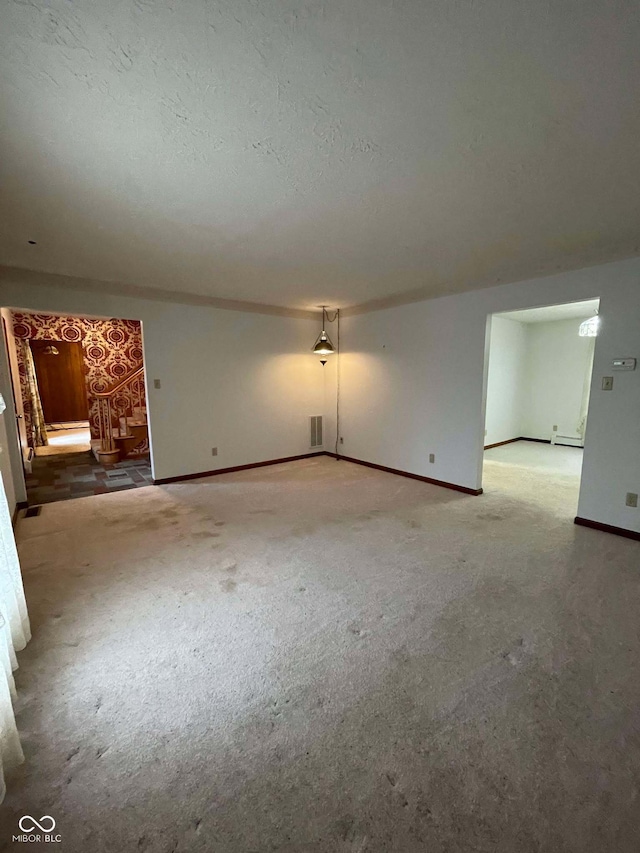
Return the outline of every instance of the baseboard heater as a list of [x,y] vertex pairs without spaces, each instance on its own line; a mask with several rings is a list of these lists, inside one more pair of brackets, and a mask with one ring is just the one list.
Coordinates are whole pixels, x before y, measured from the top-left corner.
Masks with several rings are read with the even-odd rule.
[[558,433],[552,433],[551,440],[551,445],[558,445],[578,447],[582,448],[584,445],[584,439],[580,436],[572,436],[562,435]]

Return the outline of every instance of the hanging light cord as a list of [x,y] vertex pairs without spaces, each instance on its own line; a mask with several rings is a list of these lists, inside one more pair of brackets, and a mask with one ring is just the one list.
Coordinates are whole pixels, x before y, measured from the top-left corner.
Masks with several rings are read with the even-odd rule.
[[336,461],[339,457],[339,444],[340,422],[340,313],[338,308],[335,314],[335,319],[337,319],[337,360],[336,364],[337,368],[336,403],[336,436],[335,449]]
[[340,417],[340,311],[338,308],[334,313],[333,318],[329,316],[329,312],[326,310],[326,306],[322,306],[322,324],[323,332],[325,329],[325,318],[328,323],[332,323],[337,321],[337,337],[336,360],[337,375],[336,382],[336,429],[335,452],[336,460],[339,460]]

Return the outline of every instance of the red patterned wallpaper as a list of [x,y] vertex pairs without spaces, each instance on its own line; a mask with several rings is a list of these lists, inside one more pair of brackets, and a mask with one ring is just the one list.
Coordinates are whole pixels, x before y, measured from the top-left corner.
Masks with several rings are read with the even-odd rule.
[[[76,317],[12,311],[14,333],[16,338],[57,340],[82,343],[83,349],[90,423],[92,439],[99,437],[97,418],[97,402],[93,394],[105,391],[126,375],[143,364],[141,325],[138,321],[122,319],[92,319]],[[21,353],[18,348],[18,360],[27,434],[31,441],[31,425],[25,371]]]

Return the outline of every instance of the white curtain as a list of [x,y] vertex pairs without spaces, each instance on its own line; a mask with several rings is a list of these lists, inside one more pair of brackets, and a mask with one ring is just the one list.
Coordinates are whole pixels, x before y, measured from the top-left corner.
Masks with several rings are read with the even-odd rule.
[[13,674],[18,665],[15,653],[25,647],[31,635],[14,535],[3,482],[0,474],[0,803],[3,799],[6,791],[4,773],[24,760],[13,712],[13,701],[16,695]]

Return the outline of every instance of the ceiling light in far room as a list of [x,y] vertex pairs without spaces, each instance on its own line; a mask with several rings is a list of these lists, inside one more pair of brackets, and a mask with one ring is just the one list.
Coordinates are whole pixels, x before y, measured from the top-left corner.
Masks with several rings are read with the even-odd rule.
[[600,318],[598,314],[585,320],[580,324],[578,332],[580,337],[597,337],[599,330],[600,322]]
[[[322,330],[315,343],[313,349],[313,353],[317,355],[326,356],[333,354],[336,350],[325,330],[325,320],[330,321],[326,311],[326,306],[321,306],[322,310]],[[326,363],[326,358],[322,358],[320,363],[324,366]]]

